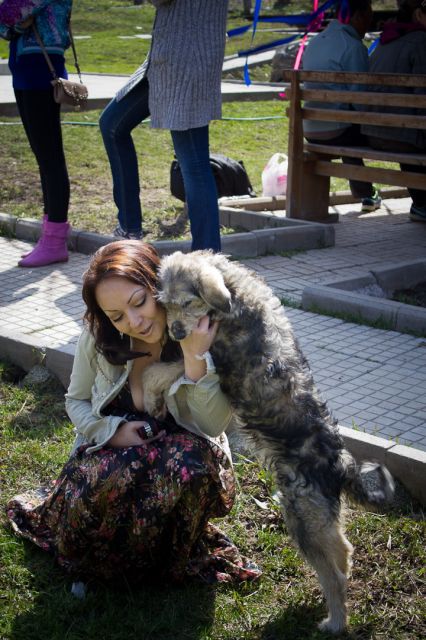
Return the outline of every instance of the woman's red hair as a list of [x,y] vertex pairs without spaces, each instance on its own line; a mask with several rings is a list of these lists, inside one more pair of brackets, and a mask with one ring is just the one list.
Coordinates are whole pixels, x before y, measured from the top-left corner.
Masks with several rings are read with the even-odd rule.
[[105,245],[96,251],[91,260],[88,268],[83,275],[82,297],[86,305],[84,319],[90,331],[94,335],[97,349],[113,364],[123,364],[130,358],[135,357],[135,353],[131,351],[128,335],[121,338],[119,333],[99,306],[96,297],[96,290],[99,284],[109,278],[122,278],[143,286],[155,297],[157,291],[158,271],[160,260],[158,253],[152,245],[136,240],[122,240]]

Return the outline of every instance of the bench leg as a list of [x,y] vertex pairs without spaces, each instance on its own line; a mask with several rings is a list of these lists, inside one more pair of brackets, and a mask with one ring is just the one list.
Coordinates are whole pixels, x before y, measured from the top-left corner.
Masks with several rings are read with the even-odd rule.
[[293,170],[293,174],[287,186],[286,203],[286,217],[291,218],[320,222],[338,222],[338,214],[328,214],[329,205],[330,176],[318,176],[313,173],[314,161],[303,161],[297,172]]

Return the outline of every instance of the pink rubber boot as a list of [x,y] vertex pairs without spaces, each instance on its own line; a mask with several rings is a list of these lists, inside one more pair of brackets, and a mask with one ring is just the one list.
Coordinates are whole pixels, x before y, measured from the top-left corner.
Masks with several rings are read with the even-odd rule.
[[45,227],[45,225],[48,220],[48,217],[45,213],[43,216],[42,222],[42,226],[41,235],[39,239],[34,247],[31,251],[26,252],[23,254],[21,254],[21,258],[24,258],[28,256],[39,244],[43,235]]
[[65,262],[68,260],[67,237],[71,226],[67,222],[61,223],[57,223],[46,221],[42,236],[33,251],[17,263],[22,267],[37,267],[59,262]]

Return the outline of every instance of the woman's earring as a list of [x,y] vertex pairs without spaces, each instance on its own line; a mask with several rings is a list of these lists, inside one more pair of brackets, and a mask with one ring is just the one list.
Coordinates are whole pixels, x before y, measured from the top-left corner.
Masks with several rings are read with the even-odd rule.
[[122,341],[123,339],[123,332],[119,332],[120,338]]

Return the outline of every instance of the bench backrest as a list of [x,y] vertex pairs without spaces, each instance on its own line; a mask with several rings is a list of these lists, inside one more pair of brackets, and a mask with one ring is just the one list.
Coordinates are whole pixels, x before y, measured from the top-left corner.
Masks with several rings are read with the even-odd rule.
[[[290,89],[286,91],[290,101],[289,118],[359,124],[365,124],[367,120],[369,124],[387,126],[420,129],[425,128],[426,108],[426,75],[369,74],[371,73],[289,70],[284,72],[284,79],[290,83]],[[357,104],[357,110],[332,109],[326,105],[337,102],[350,105]],[[388,113],[389,108],[408,108],[420,110],[420,114]],[[341,84],[360,85],[362,90],[358,91],[341,90]],[[311,83],[325,83],[330,86],[336,85],[336,89],[315,88]],[[315,101],[315,107],[304,107],[303,101]],[[386,87],[394,87],[397,91],[386,91]],[[305,83],[309,83],[309,88],[305,88]],[[414,89],[423,93],[413,93]]]
[[[368,123],[383,126],[421,129],[425,128],[426,110],[426,75],[416,75],[404,76],[387,73],[374,74],[366,73],[348,73],[328,71],[286,71],[283,78],[290,82],[289,98],[300,110],[299,117],[305,120],[319,120],[333,122],[345,122],[355,124],[364,124],[368,118]],[[359,106],[355,110],[331,109],[326,106],[331,102],[346,104],[367,105],[366,110]],[[352,85],[357,84],[364,88],[360,91],[350,91],[341,89],[342,84]],[[421,113],[412,115],[398,113],[398,109],[408,109],[419,109]],[[316,88],[310,84],[317,82],[329,85],[331,89]],[[306,100],[316,102],[315,108],[305,107],[301,104]],[[396,91],[386,91],[386,87],[395,87]],[[396,113],[387,112],[394,107]],[[414,89],[425,93],[413,93]],[[309,83],[309,88],[305,88],[305,83]],[[365,85],[370,90],[365,90]]]

